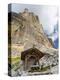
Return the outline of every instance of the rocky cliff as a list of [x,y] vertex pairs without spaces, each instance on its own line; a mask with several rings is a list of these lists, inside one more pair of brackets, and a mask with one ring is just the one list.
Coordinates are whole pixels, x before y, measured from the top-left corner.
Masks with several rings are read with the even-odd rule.
[[[26,44],[30,43],[30,44],[34,45],[38,44],[43,45],[46,47],[50,47],[48,48],[53,47],[49,40],[48,39],[44,32],[43,27],[39,20],[38,16],[33,13],[28,11],[28,10],[25,9],[24,12],[20,13],[13,13],[15,12],[9,13],[9,17],[11,16],[11,20],[9,19],[9,25],[10,23],[11,25],[11,42],[14,44]],[[11,23],[10,22],[11,21]]]

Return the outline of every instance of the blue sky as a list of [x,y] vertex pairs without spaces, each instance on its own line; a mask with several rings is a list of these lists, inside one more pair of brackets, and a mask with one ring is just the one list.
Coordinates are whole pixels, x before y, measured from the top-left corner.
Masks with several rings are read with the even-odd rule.
[[[55,28],[59,26],[56,25],[58,21],[58,7],[56,6],[40,5],[36,5],[24,4],[12,4],[12,8],[10,9],[14,12],[18,12],[16,13],[23,12],[25,8],[28,8],[30,12],[34,12],[35,14],[39,16],[40,23],[43,25],[43,28],[46,34],[50,36],[49,37],[53,40],[53,43],[58,37],[58,30],[56,30],[55,34],[54,32]],[[58,44],[58,42],[55,43]],[[51,34],[52,34],[52,35],[51,36]]]

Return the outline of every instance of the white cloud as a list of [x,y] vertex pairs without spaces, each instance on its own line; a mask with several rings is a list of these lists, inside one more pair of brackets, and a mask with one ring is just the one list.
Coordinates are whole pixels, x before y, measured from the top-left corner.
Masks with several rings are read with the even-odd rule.
[[40,12],[39,18],[41,22],[43,25],[44,30],[48,32],[46,33],[49,34],[53,33],[54,29],[54,26],[57,22],[57,7],[53,6],[52,7],[50,6],[46,6],[42,7],[42,8]]

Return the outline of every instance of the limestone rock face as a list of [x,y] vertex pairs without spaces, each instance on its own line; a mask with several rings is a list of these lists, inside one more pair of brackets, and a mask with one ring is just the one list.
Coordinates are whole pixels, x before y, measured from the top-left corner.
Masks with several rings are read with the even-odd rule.
[[43,30],[42,23],[41,25],[38,17],[38,16],[33,13],[28,11],[27,9],[27,11],[25,10],[24,12],[20,13],[15,13],[13,12],[8,14],[10,15],[11,13],[11,21],[9,21],[9,26],[11,23],[11,40],[12,44],[23,44],[24,46],[28,46],[29,42],[30,44],[31,45],[42,44],[44,46],[48,48],[49,46],[49,48],[54,46],[52,46],[52,45],[45,34]]

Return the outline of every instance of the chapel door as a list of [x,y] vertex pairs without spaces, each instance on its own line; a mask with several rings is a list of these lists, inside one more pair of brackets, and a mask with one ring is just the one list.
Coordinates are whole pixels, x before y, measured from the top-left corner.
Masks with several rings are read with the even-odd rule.
[[36,58],[33,56],[32,56],[28,58],[27,63],[27,67],[28,71],[33,65],[36,65]]

